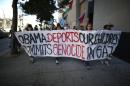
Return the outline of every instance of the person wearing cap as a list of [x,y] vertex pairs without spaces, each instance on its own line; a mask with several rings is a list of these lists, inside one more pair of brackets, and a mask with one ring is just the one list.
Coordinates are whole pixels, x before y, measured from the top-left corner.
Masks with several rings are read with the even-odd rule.
[[103,26],[104,30],[111,30],[112,26],[113,27],[115,26],[112,24],[106,24],[105,26],[104,24],[104,28]]

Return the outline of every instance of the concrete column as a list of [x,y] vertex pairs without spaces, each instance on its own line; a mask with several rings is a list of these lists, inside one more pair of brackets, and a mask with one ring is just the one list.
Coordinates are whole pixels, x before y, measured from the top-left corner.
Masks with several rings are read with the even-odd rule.
[[88,17],[89,21],[87,21],[93,25],[93,21],[94,9],[94,0],[88,0]]
[[80,14],[80,0],[76,0],[76,24],[79,30],[80,24],[79,20]]

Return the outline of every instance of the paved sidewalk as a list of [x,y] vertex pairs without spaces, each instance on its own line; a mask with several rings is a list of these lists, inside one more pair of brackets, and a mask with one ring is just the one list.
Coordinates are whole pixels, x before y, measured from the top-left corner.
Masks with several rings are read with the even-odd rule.
[[3,55],[5,56],[0,57],[0,86],[130,86],[130,64],[124,62],[118,59],[113,57],[110,66],[107,66],[102,64],[98,61],[92,61],[91,64],[91,68],[89,69],[87,69],[83,62],[79,60],[70,58],[61,58],[60,60],[60,64],[55,64],[55,58],[45,58],[37,59],[37,61],[33,64],[29,62],[29,57],[23,52],[20,56],[14,57],[12,57],[7,54]]

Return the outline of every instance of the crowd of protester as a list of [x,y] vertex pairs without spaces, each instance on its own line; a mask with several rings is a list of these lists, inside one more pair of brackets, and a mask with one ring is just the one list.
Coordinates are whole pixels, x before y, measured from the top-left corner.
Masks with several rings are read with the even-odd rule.
[[[64,27],[61,27],[60,23],[55,24],[57,25],[53,24],[45,27],[44,28],[40,26],[40,28],[38,28],[38,25],[35,25],[33,29],[33,26],[31,24],[27,24],[25,28],[24,27],[23,31],[36,31],[40,30],[38,31],[43,30],[68,30],[70,29],[73,30],[71,29],[76,30],[84,30],[82,31],[89,30],[93,30],[93,26],[92,23],[87,23],[86,26],[81,25],[81,26],[78,27],[76,26],[71,27],[67,24],[64,25]],[[111,30],[112,26],[113,27],[115,26],[111,24],[107,24],[102,27],[104,30]],[[20,27],[19,30],[20,31],[22,31]]]
[[[75,30],[79,30],[88,31],[86,30],[90,31],[93,30],[93,26],[92,23],[86,23],[88,24],[84,27],[85,26],[80,26],[79,28],[75,26],[72,27],[72,28],[67,24],[66,23],[64,27],[61,27],[60,23],[57,23],[57,25],[53,24],[49,27],[43,28],[42,29],[41,25],[39,29],[37,25],[35,25],[34,29],[31,24],[27,24],[27,25],[23,31],[32,31],[45,30],[67,30],[71,29]],[[103,26],[103,29],[106,30],[111,30],[111,28],[115,25],[109,24],[107,24]],[[110,61],[109,57],[108,59],[106,59],[100,62],[107,65],[109,65]],[[85,66],[86,64],[87,68],[90,68],[90,61],[85,61]],[[60,58],[56,57],[56,64],[59,64],[59,59]],[[31,61],[33,61],[33,57],[32,56]],[[20,31],[22,31],[20,27],[19,30]]]

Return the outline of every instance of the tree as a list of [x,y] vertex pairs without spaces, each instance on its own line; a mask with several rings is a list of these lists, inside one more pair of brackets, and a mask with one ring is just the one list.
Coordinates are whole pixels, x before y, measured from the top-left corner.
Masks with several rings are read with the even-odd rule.
[[63,7],[68,4],[70,0],[62,0],[58,2],[58,6],[61,8],[65,8]]
[[22,9],[25,13],[29,14],[36,15],[38,20],[41,22],[45,21],[43,20],[48,21],[52,18],[53,18],[52,14],[53,14],[56,9],[57,9],[55,5],[55,1],[53,0],[28,0],[30,1],[23,3],[25,4],[21,4]]
[[[51,19],[52,17],[53,19],[52,12],[53,14],[56,9],[55,3],[54,0],[30,0],[26,2],[24,3],[26,4],[21,4],[21,8],[22,7],[24,12],[28,14],[32,14],[37,15],[37,19],[41,22],[44,20],[46,20],[46,21]],[[18,42],[16,38],[14,33],[17,31],[17,13],[18,15],[17,11],[18,13],[17,8],[18,0],[13,0],[12,5],[13,11],[13,15],[12,22],[11,31],[10,31],[12,36],[11,39],[12,37],[11,42],[12,46],[11,47],[11,54],[16,54],[18,53],[17,46]],[[23,0],[21,1],[26,1],[24,0]],[[19,1],[20,3],[20,0]]]
[[11,42],[12,46],[11,47],[11,54],[17,54],[18,50],[17,52],[17,40],[14,33],[17,31],[17,6],[18,0],[13,0],[12,4],[13,12],[12,24],[11,29],[11,35],[12,35],[11,39],[12,37]]

